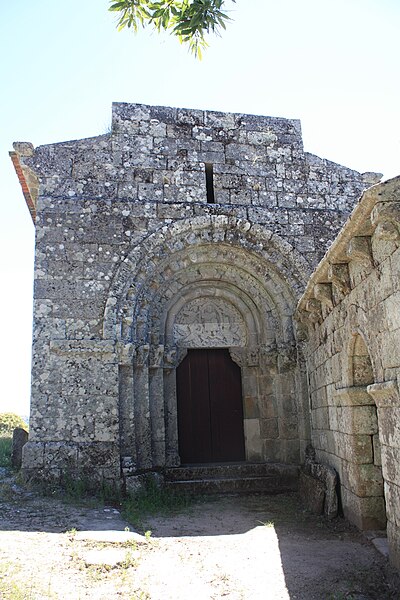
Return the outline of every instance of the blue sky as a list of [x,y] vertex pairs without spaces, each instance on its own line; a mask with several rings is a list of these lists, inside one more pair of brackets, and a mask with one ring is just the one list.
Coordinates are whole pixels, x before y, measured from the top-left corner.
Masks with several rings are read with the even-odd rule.
[[29,405],[30,358],[34,231],[15,173],[7,156],[13,141],[29,141],[36,145],[103,134],[109,128],[112,101],[121,101],[250,113],[301,119],[305,150],[361,171],[378,171],[389,177],[400,174],[400,51],[400,4],[398,0],[239,0],[235,4],[228,2],[234,20],[221,38],[213,38],[202,62],[196,62],[176,40],[144,31],[134,36],[130,31],[116,32],[114,14],[107,12],[107,0],[71,0],[64,2],[49,0],[2,0],[0,8],[0,170],[1,174],[0,265],[1,286],[0,305],[2,319],[0,354],[1,376],[0,412],[11,411],[26,415]]

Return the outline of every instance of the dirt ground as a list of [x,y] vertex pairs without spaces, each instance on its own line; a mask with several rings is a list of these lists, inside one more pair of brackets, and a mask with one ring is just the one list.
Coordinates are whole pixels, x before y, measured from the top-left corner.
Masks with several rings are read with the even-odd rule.
[[220,497],[197,503],[178,515],[149,517],[144,525],[152,532],[146,536],[127,532],[133,529],[114,507],[93,508],[72,506],[51,498],[44,498],[19,487],[4,473],[0,485],[0,598],[7,600],[43,599],[82,600],[140,599],[169,600],[219,599],[240,600],[282,599],[315,600],[330,599],[335,600],[400,599],[400,593],[397,579],[384,558],[367,539],[341,519],[329,523],[305,512],[296,495]]

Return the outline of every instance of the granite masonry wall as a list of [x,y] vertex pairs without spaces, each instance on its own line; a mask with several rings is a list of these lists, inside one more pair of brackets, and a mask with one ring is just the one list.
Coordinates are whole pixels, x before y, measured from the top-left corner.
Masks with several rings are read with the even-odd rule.
[[33,148],[30,143],[16,143],[11,156],[36,225],[33,364],[30,438],[24,449],[23,467],[26,477],[61,481],[64,477],[83,475],[94,480],[119,481],[121,476],[180,464],[175,372],[188,350],[195,348],[229,348],[230,356],[241,368],[246,461],[300,463],[310,436],[309,408],[305,366],[301,343],[305,328],[293,322],[293,312],[312,272],[345,221],[363,190],[380,178],[373,174],[359,173],[304,152],[299,121],[276,118],[114,103],[111,133],[93,138]]
[[345,516],[362,529],[387,529],[391,562],[400,569],[400,257],[400,176],[367,190],[337,238],[311,277],[300,303],[297,317],[308,327],[309,340],[302,345],[306,358],[311,406],[312,440],[319,461],[335,468],[339,475],[342,504]]

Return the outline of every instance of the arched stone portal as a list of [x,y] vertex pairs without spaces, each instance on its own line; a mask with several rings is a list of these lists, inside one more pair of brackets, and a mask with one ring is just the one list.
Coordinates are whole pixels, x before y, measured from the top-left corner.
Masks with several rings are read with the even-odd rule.
[[105,313],[104,334],[109,340],[112,333],[123,350],[120,368],[120,417],[121,451],[124,463],[132,465],[135,470],[180,465],[177,412],[176,369],[190,349],[226,348],[241,371],[246,461],[300,462],[300,440],[307,439],[305,399],[301,395],[298,380],[301,376],[296,355],[292,316],[306,267],[301,257],[276,235],[250,223],[224,217],[203,218],[179,222],[149,236],[133,249],[114,281]]

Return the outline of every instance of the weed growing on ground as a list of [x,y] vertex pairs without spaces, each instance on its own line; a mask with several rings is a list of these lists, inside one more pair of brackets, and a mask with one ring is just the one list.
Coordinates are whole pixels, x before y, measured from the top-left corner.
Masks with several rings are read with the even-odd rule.
[[[160,485],[150,478],[139,490],[122,501],[122,516],[136,527],[143,530],[143,520],[149,516],[159,514],[165,515],[177,513],[188,508],[200,499],[189,495],[172,491]],[[146,531],[145,535],[147,539],[151,537],[151,532]]]
[[93,487],[93,483],[87,479],[83,478],[73,478],[65,475],[62,482],[62,499],[73,504],[79,503],[88,504],[88,503],[101,504],[107,503],[113,505],[119,505],[121,501],[121,493],[118,487],[110,485],[106,482],[102,482],[95,490]]
[[21,570],[20,566],[15,563],[7,562],[0,562],[0,598],[7,600],[34,600],[38,598],[51,600],[55,598],[54,594],[51,590],[51,580],[48,584],[47,590],[42,589],[38,583],[32,579],[28,580],[22,578]]
[[274,525],[274,521],[270,520],[265,522],[259,521],[257,522],[261,523],[264,526],[268,528],[274,528],[275,524]]
[[122,497],[121,491],[117,486],[113,486],[105,482],[99,483],[95,488],[92,481],[83,477],[75,478],[65,473],[59,485],[52,483],[42,483],[39,485],[33,485],[33,488],[40,494],[55,498],[67,504],[96,508],[105,505],[120,506]]
[[0,436],[0,467],[11,468],[11,455],[12,441],[12,437],[8,436]]

